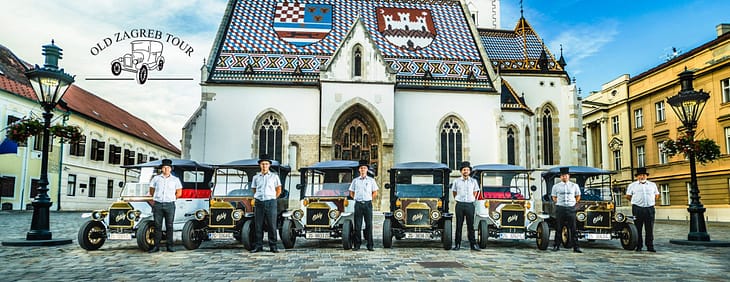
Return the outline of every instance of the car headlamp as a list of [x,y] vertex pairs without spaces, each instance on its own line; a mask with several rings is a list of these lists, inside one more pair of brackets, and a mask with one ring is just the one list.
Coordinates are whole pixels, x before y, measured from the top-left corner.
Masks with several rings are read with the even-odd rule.
[[233,211],[231,215],[234,220],[236,221],[240,220],[243,216],[243,211],[239,209],[237,209]]
[[91,218],[94,220],[99,221],[104,219],[107,213],[105,213],[107,212],[102,210],[92,211]]
[[622,213],[618,212],[620,213],[616,213],[615,218],[616,221],[619,222],[624,222],[626,220],[626,216]]
[[533,212],[528,212],[527,217],[528,220],[531,221],[531,222],[536,220],[537,218],[537,214]]
[[404,214],[403,210],[399,209],[397,209],[394,213],[394,217],[398,220],[402,220],[404,218]]
[[587,216],[585,212],[578,212],[576,216],[577,220],[581,222],[585,222],[587,218]]
[[331,219],[335,219],[338,218],[340,214],[339,210],[335,209],[331,209],[333,210],[330,210],[328,214]]
[[293,219],[298,220],[302,219],[303,217],[304,212],[300,209],[296,209],[292,214]]
[[202,210],[197,210],[195,213],[195,219],[200,221],[204,220],[207,215],[207,212],[205,210],[201,209]]
[[441,213],[437,210],[433,210],[430,212],[430,216],[432,220],[436,220],[440,219],[441,215]]
[[497,220],[499,220],[501,216],[501,214],[497,211],[493,211],[491,214],[492,219]]

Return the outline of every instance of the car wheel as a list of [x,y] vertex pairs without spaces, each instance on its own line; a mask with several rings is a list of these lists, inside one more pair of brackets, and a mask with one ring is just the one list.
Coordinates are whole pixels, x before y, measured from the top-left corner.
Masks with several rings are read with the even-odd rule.
[[155,241],[154,241],[156,229],[153,222],[148,220],[139,224],[138,228],[136,232],[137,244],[139,248],[143,251],[148,251],[154,247]]
[[118,76],[121,73],[122,69],[121,64],[120,62],[113,62],[111,65],[111,71],[114,76]]
[[386,248],[390,248],[392,247],[393,239],[393,234],[391,226],[391,220],[390,218],[386,218],[383,223],[383,247]]
[[137,81],[139,84],[143,84],[147,81],[148,77],[148,70],[146,65],[144,65],[138,70],[137,75]]
[[562,246],[566,248],[568,247],[568,241],[571,235],[567,226],[564,225],[562,228],[561,233],[562,242]]
[[479,221],[478,230],[478,238],[479,242],[478,242],[481,249],[485,249],[487,246],[489,234],[488,227],[486,220],[481,220]]
[[283,222],[282,231],[281,230],[282,236],[282,242],[285,248],[286,249],[290,249],[294,247],[296,239],[296,237],[294,233],[294,224],[292,220],[288,219]]
[[96,221],[86,221],[82,226],[79,231],[78,236],[78,242],[81,247],[86,250],[96,250],[100,248],[104,243],[106,239],[106,228],[102,222]]
[[550,233],[550,231],[548,223],[544,221],[543,221],[538,224],[538,225],[536,233],[536,242],[538,249],[542,250],[546,250],[548,248],[550,239],[549,237]]
[[[253,225],[254,220],[252,219],[250,220],[246,220],[243,224],[241,230],[240,239],[243,245],[246,250],[253,250],[254,246],[255,234],[255,229]],[[282,235],[282,239],[283,241],[283,237]]]
[[353,230],[353,225],[351,220],[345,220],[343,224],[342,231],[342,240],[343,248],[344,250],[348,250],[352,248],[354,235]]
[[626,250],[631,250],[635,249],[638,241],[638,231],[635,225],[633,224],[626,224],[623,229],[622,232],[621,241],[622,247]]
[[202,244],[202,238],[199,238],[199,234],[196,229],[196,221],[192,220],[186,222],[183,228],[182,233],[182,238],[183,244],[187,250],[192,250],[196,249]]
[[162,58],[160,58],[157,63],[157,70],[160,71],[163,69],[164,65],[164,59]]
[[444,250],[450,250],[452,247],[452,223],[450,219],[446,219],[445,221],[444,219],[444,226],[442,236],[442,242]]

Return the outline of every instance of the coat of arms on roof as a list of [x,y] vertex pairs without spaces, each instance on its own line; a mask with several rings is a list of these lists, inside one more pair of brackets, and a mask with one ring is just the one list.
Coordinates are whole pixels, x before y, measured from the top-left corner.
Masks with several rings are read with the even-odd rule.
[[413,51],[422,49],[430,45],[433,41],[437,34],[433,22],[430,11],[423,9],[413,9],[387,8],[379,7],[377,11],[378,30],[385,38],[390,43],[402,49]]
[[317,42],[323,39],[328,35],[332,28],[333,17],[332,6],[327,4],[309,4],[289,2],[280,2],[276,4],[273,22],[273,28],[280,39],[297,46],[306,46]]

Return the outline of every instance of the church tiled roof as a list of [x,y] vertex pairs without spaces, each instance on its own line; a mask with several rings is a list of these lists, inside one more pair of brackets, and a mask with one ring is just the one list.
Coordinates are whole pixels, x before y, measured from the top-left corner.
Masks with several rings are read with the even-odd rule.
[[503,110],[518,110],[533,114],[533,112],[526,104],[523,96],[518,95],[518,94],[506,80],[502,79],[501,83],[502,87],[501,92],[501,106]]
[[[563,68],[545,46],[539,36],[532,28],[524,17],[522,16],[513,30],[479,29],[479,34],[493,67],[501,72],[520,71],[553,71],[564,72]],[[545,59],[544,63],[544,67],[541,66],[541,56]]]
[[362,21],[386,63],[396,74],[399,85],[438,84],[453,87],[492,88],[484,62],[460,2],[455,0],[417,0],[405,1],[383,0],[364,0],[356,1],[334,0],[285,1],[277,0],[231,0],[215,43],[215,48],[212,54],[209,82],[287,83],[294,81],[305,83],[316,83],[322,67],[330,61],[358,17]]

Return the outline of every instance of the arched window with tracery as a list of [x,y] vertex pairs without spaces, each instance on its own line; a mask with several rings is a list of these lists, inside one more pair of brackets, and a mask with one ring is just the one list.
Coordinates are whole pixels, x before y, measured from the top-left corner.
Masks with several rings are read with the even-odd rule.
[[513,165],[517,164],[516,163],[515,144],[515,134],[513,129],[509,128],[507,132],[507,163]]
[[353,76],[356,77],[360,77],[362,74],[362,49],[358,44],[355,48],[353,55]]
[[450,117],[442,124],[440,132],[440,140],[441,162],[447,165],[452,169],[456,170],[458,164],[462,162],[463,156],[463,140],[462,142],[463,135],[461,123],[455,117]]
[[553,118],[550,108],[546,107],[543,112],[542,119],[542,145],[543,165],[550,165],[554,164],[553,151],[554,148],[553,143],[553,126],[552,122]]
[[280,117],[273,113],[266,113],[258,124],[258,139],[259,145],[258,147],[259,155],[266,154],[273,159],[282,162],[283,144],[283,130]]

